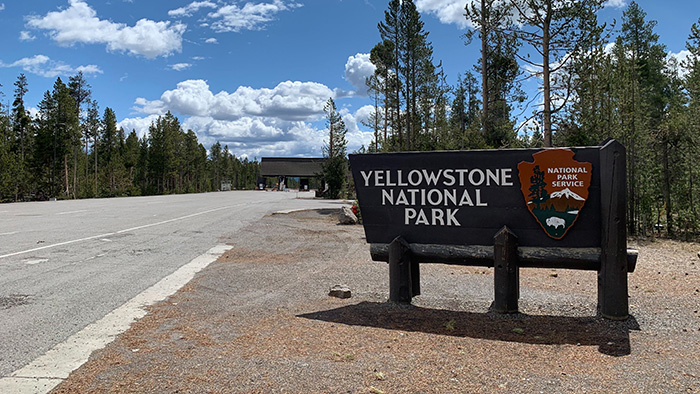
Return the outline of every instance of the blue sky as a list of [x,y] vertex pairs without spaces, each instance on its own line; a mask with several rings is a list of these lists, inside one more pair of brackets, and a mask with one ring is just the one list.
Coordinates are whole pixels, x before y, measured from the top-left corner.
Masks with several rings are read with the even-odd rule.
[[[327,99],[332,96],[341,110],[349,129],[349,152],[369,142],[372,135],[359,122],[368,116],[370,108],[362,82],[372,70],[367,54],[378,41],[377,23],[382,20],[388,0],[170,0],[0,0],[0,80],[3,106],[12,100],[14,82],[21,71],[27,76],[29,84],[26,106],[35,107],[58,76],[65,80],[82,70],[102,111],[107,107],[114,109],[122,127],[144,134],[153,119],[169,110],[180,119],[185,129],[192,129],[207,148],[218,139],[238,156],[320,156],[325,134],[322,110]],[[454,84],[459,74],[471,69],[479,56],[477,43],[465,47],[461,36],[468,28],[462,16],[465,0],[415,0],[435,50],[435,62],[442,61],[449,83]],[[700,16],[700,1],[695,0],[637,1],[650,18],[658,21],[656,31],[671,54],[681,56],[691,26]],[[611,0],[599,16],[602,21],[619,20],[627,1]]]

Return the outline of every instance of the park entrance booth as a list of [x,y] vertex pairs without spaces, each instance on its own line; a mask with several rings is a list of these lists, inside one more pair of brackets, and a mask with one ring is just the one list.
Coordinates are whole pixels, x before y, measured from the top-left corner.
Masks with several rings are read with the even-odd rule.
[[320,176],[322,169],[323,158],[295,158],[273,157],[262,157],[260,172],[262,177],[270,177],[277,178],[279,182],[277,188],[280,190],[284,190],[288,178],[299,178],[299,191],[310,190],[310,179]]
[[350,155],[350,162],[367,240],[373,260],[389,262],[390,301],[410,302],[412,297],[421,294],[419,263],[440,263],[494,267],[494,311],[503,313],[518,312],[519,267],[563,268],[598,271],[598,312],[607,319],[626,319],[628,315],[628,273],[635,269],[637,251],[628,251],[626,241],[626,173],[625,148],[613,139],[600,146],[576,148],[525,149],[364,154]]

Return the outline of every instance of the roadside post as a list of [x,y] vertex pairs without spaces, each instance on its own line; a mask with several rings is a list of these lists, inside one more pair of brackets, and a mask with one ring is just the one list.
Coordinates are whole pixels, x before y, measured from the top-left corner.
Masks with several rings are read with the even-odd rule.
[[625,206],[626,178],[625,148],[614,139],[596,147],[389,153],[350,155],[350,162],[367,240],[373,260],[389,262],[390,301],[411,303],[412,297],[421,294],[419,264],[434,263],[494,267],[494,312],[517,313],[519,294],[519,267],[529,267],[589,270],[598,272],[598,313],[606,318],[620,320],[629,317],[627,275],[635,269],[637,252],[627,250]]

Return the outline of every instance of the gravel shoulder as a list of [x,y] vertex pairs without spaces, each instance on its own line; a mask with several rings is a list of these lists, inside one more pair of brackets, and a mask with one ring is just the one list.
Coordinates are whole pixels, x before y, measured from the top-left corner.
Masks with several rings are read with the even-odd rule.
[[[540,269],[520,269],[520,314],[500,315],[488,312],[493,296],[493,269],[435,264],[421,266],[421,294],[410,306],[388,303],[388,266],[371,261],[361,226],[338,226],[335,211],[323,210],[270,215],[223,240],[234,248],[201,272],[177,294],[150,308],[149,313],[104,349],[94,352],[88,361],[52,393],[266,393],[277,392],[312,393],[579,393],[700,393],[700,245],[670,241],[634,241],[629,244],[641,251],[636,271],[629,276],[631,319],[619,323],[596,317],[596,274],[592,272]],[[343,283],[352,289],[352,299],[327,297],[330,286]]]

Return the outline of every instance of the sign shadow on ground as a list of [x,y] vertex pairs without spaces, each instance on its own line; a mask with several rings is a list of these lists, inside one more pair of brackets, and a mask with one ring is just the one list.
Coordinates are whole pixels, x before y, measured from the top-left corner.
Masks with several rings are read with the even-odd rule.
[[492,313],[480,313],[435,309],[388,302],[365,302],[333,309],[297,315],[302,318],[349,325],[441,335],[531,344],[597,346],[600,353],[617,357],[631,355],[631,348],[629,332],[641,330],[634,317],[630,315],[626,321],[612,321],[596,316],[575,317],[544,315],[531,315],[520,313],[507,315]]

